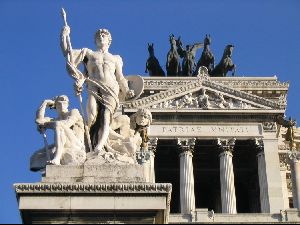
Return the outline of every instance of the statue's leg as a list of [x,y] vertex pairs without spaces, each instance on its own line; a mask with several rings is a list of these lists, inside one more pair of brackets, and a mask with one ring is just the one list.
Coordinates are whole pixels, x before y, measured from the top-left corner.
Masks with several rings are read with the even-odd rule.
[[49,161],[49,164],[58,165],[60,165],[60,163],[62,156],[64,152],[64,149],[66,141],[67,140],[66,135],[62,126],[57,123],[54,130],[54,136],[56,148],[55,156],[54,156],[53,160]]
[[103,148],[106,143],[107,143],[110,131],[110,126],[111,112],[105,107],[103,107],[99,113],[98,111],[100,118],[100,123],[101,121],[100,127],[98,133],[98,143],[96,147],[95,146],[95,151],[98,152],[102,151]]
[[96,120],[97,112],[97,102],[94,96],[90,94],[88,97],[87,104],[86,108],[87,112],[88,127],[90,128],[95,121]]
[[130,118],[126,115],[120,115],[118,116],[112,120],[111,126],[110,126],[112,130],[115,130],[120,129],[120,135],[124,137],[126,137],[130,136]]

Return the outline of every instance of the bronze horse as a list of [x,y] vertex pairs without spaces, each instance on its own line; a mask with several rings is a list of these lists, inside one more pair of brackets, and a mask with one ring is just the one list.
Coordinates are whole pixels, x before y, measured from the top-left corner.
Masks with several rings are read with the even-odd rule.
[[231,57],[232,57],[232,53],[234,46],[232,45],[227,45],[224,51],[223,57],[222,58],[220,62],[213,70],[210,75],[214,77],[224,77],[226,76],[228,71],[232,71],[232,75],[233,77],[236,71],[236,66],[237,65],[233,64]]
[[167,61],[166,65],[167,75],[170,76],[176,76],[180,75],[181,71],[179,53],[178,55],[177,48],[177,42],[173,34],[172,33],[169,37],[170,45],[171,43],[171,48],[168,53],[167,56]]
[[210,35],[206,35],[205,39],[204,40],[204,48],[200,58],[197,64],[195,72],[195,75],[197,75],[198,71],[201,66],[205,66],[208,70],[209,75],[210,74],[214,68],[215,64],[215,60],[214,56],[209,47],[209,46],[211,43],[211,39]]
[[149,75],[152,76],[165,76],[165,73],[161,67],[157,58],[155,57],[154,52],[154,45],[153,43],[151,44],[148,43],[149,58],[148,59],[146,63],[146,68],[145,72],[146,74],[149,70]]

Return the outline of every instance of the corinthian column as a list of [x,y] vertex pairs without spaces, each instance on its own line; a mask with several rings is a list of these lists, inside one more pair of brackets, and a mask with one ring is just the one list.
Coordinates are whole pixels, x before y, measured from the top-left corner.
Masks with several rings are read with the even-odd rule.
[[181,213],[184,214],[189,214],[193,211],[195,210],[195,204],[194,183],[193,162],[192,163],[193,152],[195,144],[195,138],[193,139],[178,139],[178,144],[180,151],[181,149],[180,158],[180,195]]
[[292,183],[292,187],[293,201],[294,208],[298,208],[296,209],[300,210],[300,152],[299,152],[294,149],[289,153],[290,162],[291,174]]
[[233,155],[232,155],[235,143],[235,139],[229,139],[231,140],[226,139],[220,140],[222,139],[218,139],[218,146],[221,151],[220,156],[219,154],[220,160],[220,173],[221,191],[222,213],[235,214],[237,213],[236,206],[236,198],[234,180],[234,176],[232,159]]
[[148,148],[150,156],[149,161],[149,165],[150,163],[149,167],[151,168],[149,168],[150,172],[149,177],[149,182],[155,183],[155,171],[154,162],[156,150],[157,148],[158,138],[154,138],[149,140]]
[[257,139],[257,137],[254,141],[254,145],[257,152],[258,168],[259,185],[260,189],[260,199],[261,209],[261,213],[270,213],[270,209],[268,193],[268,187],[266,171],[266,165],[265,158],[263,140],[261,139]]

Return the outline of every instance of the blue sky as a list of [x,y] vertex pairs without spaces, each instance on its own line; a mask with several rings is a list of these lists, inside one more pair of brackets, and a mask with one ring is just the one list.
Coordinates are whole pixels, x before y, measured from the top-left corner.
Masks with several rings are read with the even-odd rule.
[[1,43],[0,56],[1,98],[2,102],[0,111],[2,128],[0,132],[2,152],[2,159],[0,165],[0,223],[17,223],[21,222],[12,185],[18,182],[36,182],[40,180],[40,175],[29,171],[29,158],[34,151],[43,146],[42,136],[36,131],[36,127],[34,122],[35,112],[42,100],[61,94],[66,94],[71,97],[72,107],[78,107],[78,102],[73,94],[72,81],[65,71],[65,62],[59,47],[59,36],[63,23],[60,12],[62,5],[66,9],[71,30],[71,40],[74,48],[86,47],[94,49],[93,35],[98,28],[106,28],[111,31],[113,40],[110,52],[123,56],[125,75],[134,74],[144,75],[146,61],[148,56],[147,47],[148,42],[154,42],[156,56],[164,66],[169,48],[168,36],[173,32],[176,36],[181,35],[184,44],[202,42],[205,34],[211,34],[212,40],[211,48],[217,60],[221,58],[225,45],[230,43],[235,45],[233,60],[237,67],[237,76],[272,76],[277,75],[280,81],[291,81],[288,99],[287,116],[291,116],[300,122],[300,72],[300,0],[250,0],[246,1],[234,0],[223,1],[219,0],[186,0],[182,1],[152,0],[80,0],[76,1],[50,0],[46,1],[34,0],[0,0],[0,37]]

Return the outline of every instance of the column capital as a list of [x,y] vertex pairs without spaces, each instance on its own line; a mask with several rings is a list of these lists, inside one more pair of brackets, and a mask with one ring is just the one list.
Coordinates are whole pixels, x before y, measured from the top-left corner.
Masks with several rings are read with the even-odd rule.
[[255,149],[257,153],[257,155],[262,154],[264,154],[264,143],[262,138],[254,138],[252,143],[253,143]]
[[226,152],[232,153],[233,152],[236,140],[236,138],[226,139],[222,139],[218,138],[217,140],[217,144],[218,148],[221,152],[221,153]]
[[148,150],[153,153],[156,153],[158,141],[158,138],[150,138],[148,144]]
[[195,144],[196,140],[196,138],[187,138],[189,139],[178,138],[177,141],[177,145],[182,153],[187,152],[193,153],[194,151]]

